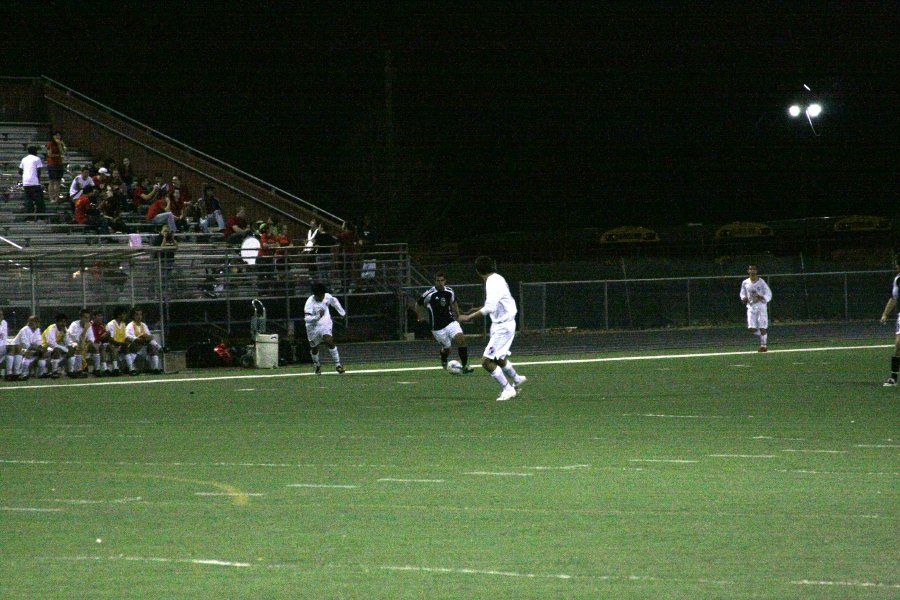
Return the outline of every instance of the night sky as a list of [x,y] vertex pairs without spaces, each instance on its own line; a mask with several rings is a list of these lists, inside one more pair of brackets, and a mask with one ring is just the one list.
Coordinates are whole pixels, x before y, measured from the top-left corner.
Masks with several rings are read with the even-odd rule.
[[[16,27],[13,55],[5,50],[3,74],[49,76],[186,143],[255,174],[337,214],[355,219],[370,211],[386,233],[411,239],[446,239],[481,232],[640,225],[658,228],[692,222],[764,221],[857,213],[894,217],[897,199],[898,115],[900,104],[900,18],[897,4],[864,2],[783,4],[720,2],[707,6],[654,2],[552,4],[524,2],[316,4],[314,9],[248,1],[229,13],[214,5],[174,9],[161,4],[108,8],[99,15],[70,2],[23,9],[7,25]],[[814,136],[805,120],[787,117],[788,104],[813,100],[825,106]],[[386,108],[386,81],[391,81],[392,120]]]

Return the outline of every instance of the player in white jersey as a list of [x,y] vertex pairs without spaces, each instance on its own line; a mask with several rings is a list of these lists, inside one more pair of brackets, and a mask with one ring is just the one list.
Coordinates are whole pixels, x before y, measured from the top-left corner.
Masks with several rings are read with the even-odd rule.
[[749,277],[742,282],[739,297],[746,306],[747,314],[747,328],[759,337],[759,352],[767,352],[768,315],[767,307],[772,298],[772,292],[764,280],[758,276],[758,268],[754,265],[748,265],[748,272]]
[[159,354],[161,350],[161,346],[154,338],[149,329],[143,321],[143,310],[135,307],[132,311],[132,318],[126,327],[125,334],[126,340],[129,344],[126,355],[126,360],[130,376],[139,374],[134,365],[134,361],[139,354],[149,358],[152,374],[161,374]]
[[42,357],[43,353],[42,337],[39,318],[31,314],[28,319],[27,324],[19,330],[13,341],[16,353],[12,373],[7,373],[7,380],[11,381],[28,379],[29,368],[35,360],[39,360],[39,375],[42,375],[46,364]]
[[4,312],[0,307],[0,366],[5,367],[6,375],[12,374],[15,354],[15,347],[12,340],[8,336],[8,325],[4,318]]
[[304,310],[304,317],[310,348],[310,354],[314,362],[316,374],[321,374],[321,365],[318,348],[323,341],[328,348],[335,364],[337,373],[345,373],[340,359],[339,352],[333,339],[333,323],[330,312],[330,307],[334,308],[339,315],[346,317],[346,313],[337,298],[328,293],[324,285],[320,283],[315,283],[311,286],[313,294],[307,300]]
[[114,313],[114,319],[107,323],[106,328],[109,336],[107,349],[109,353],[109,358],[112,368],[110,375],[114,376],[118,376],[122,374],[120,368],[120,358],[126,355],[130,345],[126,338],[126,333],[128,322],[127,318],[128,312],[126,308],[122,307],[117,307]]
[[62,361],[69,356],[69,347],[66,343],[68,320],[64,313],[58,313],[55,318],[55,322],[50,324],[42,333],[43,359],[50,359],[50,363],[51,367],[49,373],[43,374],[42,361],[38,363],[39,369],[39,376],[57,378],[61,376],[62,369],[61,368]]
[[482,365],[501,386],[502,391],[497,400],[502,401],[514,398],[528,379],[518,374],[507,357],[511,354],[511,346],[515,336],[517,307],[505,279],[497,273],[494,261],[490,257],[480,256],[475,261],[476,272],[485,282],[486,298],[483,306],[459,317],[458,321],[465,322],[479,315],[490,315],[492,322],[489,342],[484,352]]
[[[900,299],[900,258],[895,257],[894,262],[895,275],[893,280],[891,296],[887,302],[880,320],[882,324],[886,323],[889,318],[891,313],[895,310]],[[891,358],[891,373],[889,377],[883,384],[886,387],[892,387],[897,385],[898,379],[898,372],[900,372],[900,313],[898,313],[895,331],[895,347],[893,356]]]
[[84,371],[83,354],[93,354],[95,339],[90,321],[90,311],[82,309],[79,314],[79,319],[74,320],[67,328],[65,342],[69,350],[68,355],[68,373],[71,378],[87,377],[87,373]]

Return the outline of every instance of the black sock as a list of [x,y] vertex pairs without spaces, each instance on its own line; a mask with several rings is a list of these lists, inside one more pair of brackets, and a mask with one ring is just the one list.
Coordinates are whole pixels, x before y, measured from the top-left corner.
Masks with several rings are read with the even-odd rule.
[[898,375],[898,371],[900,371],[900,357],[895,356],[891,358],[891,377],[897,380]]
[[468,350],[467,346],[463,346],[458,348],[458,352],[460,359],[460,361],[464,367],[468,365]]
[[448,361],[449,351],[450,350],[441,350],[440,355],[441,364],[446,367]]

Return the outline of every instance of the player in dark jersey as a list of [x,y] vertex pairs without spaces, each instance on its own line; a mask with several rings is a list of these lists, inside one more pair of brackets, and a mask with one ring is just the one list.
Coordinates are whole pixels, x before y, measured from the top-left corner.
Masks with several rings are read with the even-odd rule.
[[446,369],[451,346],[456,345],[462,367],[462,373],[471,373],[475,369],[468,365],[468,351],[466,339],[461,327],[456,317],[459,313],[459,309],[454,291],[446,285],[446,277],[444,273],[438,273],[435,277],[435,285],[424,293],[418,300],[418,305],[424,309],[419,312],[420,321],[429,320],[434,338],[441,345],[440,358],[442,366]]
[[[886,305],[880,320],[883,324],[887,322],[900,300],[900,257],[895,257],[894,262],[895,275],[893,280],[891,296]],[[893,387],[897,385],[898,379],[898,372],[900,372],[900,314],[898,314],[895,332],[895,350],[891,360],[891,373],[889,377],[883,385],[886,387]]]

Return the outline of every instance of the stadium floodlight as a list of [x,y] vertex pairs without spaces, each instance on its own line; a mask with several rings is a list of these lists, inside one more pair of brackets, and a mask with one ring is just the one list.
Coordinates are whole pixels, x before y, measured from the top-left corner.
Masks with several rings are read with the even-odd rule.
[[806,110],[808,117],[814,118],[820,115],[822,111],[821,104],[815,103],[808,106]]
[[793,105],[789,107],[788,112],[791,117],[797,117],[800,115],[801,111],[801,107],[798,105]]

